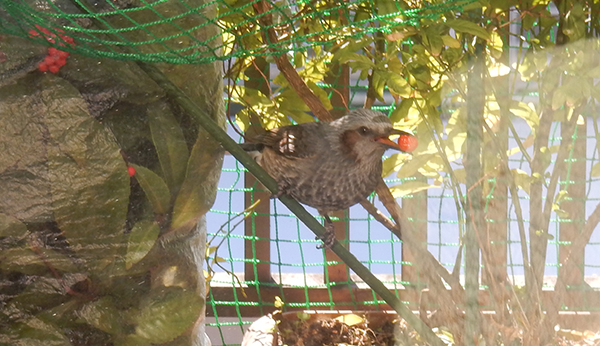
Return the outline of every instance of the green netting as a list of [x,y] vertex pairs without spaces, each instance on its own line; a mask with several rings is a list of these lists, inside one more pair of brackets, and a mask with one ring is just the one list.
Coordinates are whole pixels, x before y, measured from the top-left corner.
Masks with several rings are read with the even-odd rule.
[[[59,39],[51,44],[58,48],[92,57],[183,64],[209,62],[247,56],[265,56],[303,50],[316,46],[339,44],[348,39],[358,39],[373,32],[389,33],[402,27],[419,25],[420,21],[426,19],[437,19],[442,13],[459,9],[475,0],[456,0],[409,9],[400,8],[399,2],[390,2],[385,12],[380,8],[380,15],[369,14],[377,7],[374,1],[325,2],[313,3],[309,1],[280,1],[276,6],[257,15],[255,8],[262,0],[247,1],[163,0],[147,1],[141,0],[97,1],[73,0],[44,1],[22,0],[0,0],[0,32],[26,37],[46,45],[44,34],[46,30],[55,35],[65,35],[74,39],[74,45]],[[264,42],[260,31],[268,28],[287,31],[288,35],[277,42]],[[297,15],[310,10],[310,17]],[[34,37],[31,30],[36,31],[43,35]],[[270,24],[259,25],[267,17]],[[263,41],[259,48],[255,47],[255,41]],[[207,37],[207,29],[213,35]]]
[[[184,64],[205,63],[242,57],[294,53],[325,46],[330,48],[347,41],[400,31],[409,26],[419,26],[428,20],[435,20],[448,11],[460,11],[475,1],[450,1],[438,3],[415,3],[417,8],[400,8],[400,2],[386,1],[314,2],[310,1],[278,2],[276,7],[257,14],[258,1],[198,1],[166,0],[160,1],[0,0],[0,31],[90,57]],[[209,217],[212,245],[220,244],[219,251],[210,257],[221,265],[211,283],[208,309],[216,320],[208,321],[221,337],[212,340],[214,344],[239,343],[243,327],[256,317],[244,315],[244,307],[256,307],[261,315],[275,310],[273,302],[262,298],[277,290],[286,303],[286,309],[335,309],[342,306],[358,309],[377,309],[384,303],[374,295],[356,298],[355,287],[368,288],[354,275],[347,281],[332,283],[328,275],[322,275],[325,267],[337,262],[325,259],[323,252],[314,247],[319,243],[293,214],[276,201],[262,201],[270,205],[269,214],[253,213],[249,218],[270,217],[272,230],[266,239],[243,233],[257,234],[255,224],[246,230],[236,217],[248,206],[244,202],[246,195],[253,202],[261,187],[244,187],[245,169],[231,157],[227,157],[217,200]],[[544,282],[544,288],[554,288],[552,280],[560,271],[560,247],[571,243],[561,239],[561,225],[585,221],[600,199],[600,178],[589,171],[599,163],[597,118],[590,109],[586,133],[576,132],[572,140],[565,172],[558,181],[560,187],[583,185],[586,193],[575,197],[565,197],[566,201],[584,201],[586,213],[575,218],[565,217],[558,204],[553,212],[548,233],[550,238],[545,273],[550,281]],[[423,287],[422,275],[407,280],[401,275],[416,264],[403,259],[402,243],[359,207],[353,207],[341,220],[349,222],[347,243],[351,251],[391,289],[401,296],[405,287]],[[427,201],[427,213],[407,216],[426,235],[428,248],[449,271],[454,270],[462,242],[464,215],[457,213],[456,200],[463,198],[468,187],[459,182],[463,195],[459,196],[446,184],[452,177],[444,171],[437,187],[420,194],[408,194],[398,199],[405,207]],[[496,193],[502,182],[496,177],[481,177],[486,184],[485,211],[495,204],[507,203],[507,211],[504,215],[485,218],[488,224],[506,223],[507,238],[497,244],[507,247],[507,260],[502,267],[515,285],[523,285],[523,261],[514,200]],[[247,242],[271,241],[271,257],[267,263],[274,280],[250,280],[240,275],[248,263],[256,275],[258,265],[265,263],[256,256],[256,246],[242,252]],[[525,178],[529,174],[528,150],[509,156],[509,163],[520,183],[519,201],[526,207],[531,198],[525,191],[532,181]],[[348,107],[353,108],[362,106],[368,87],[366,78],[353,78]],[[439,118],[446,121],[459,107],[453,103],[460,96],[456,91],[444,89],[443,100]],[[556,147],[570,138],[562,138],[560,123],[554,122],[547,145],[552,149],[549,162],[550,168],[557,163]],[[515,148],[517,140],[524,143],[532,133],[523,120],[516,119],[514,124],[519,130],[508,138],[509,148]],[[512,100],[529,104],[538,91],[528,83],[523,89],[530,92],[512,94]],[[591,255],[579,269],[584,273],[597,273],[600,263]],[[587,138],[588,148],[581,158],[573,156],[576,138]],[[297,288],[305,300],[287,301],[284,289]],[[573,165],[584,160],[587,174],[573,178],[571,174]],[[327,300],[315,301],[309,298],[312,289],[326,289]],[[385,180],[391,186],[412,182],[415,178],[396,178],[392,176]],[[587,243],[587,253],[596,253],[600,244],[597,235]],[[265,38],[264,32],[271,27],[281,35],[277,43]],[[593,310],[586,300],[562,309]],[[374,108],[390,113],[397,108],[377,103]],[[341,87],[336,82],[316,84],[323,89]],[[510,65],[510,77],[518,79],[520,68]],[[350,292],[344,301],[336,298],[340,291]],[[458,273],[464,273],[464,260],[458,263]],[[232,340],[227,328],[234,328],[237,336]],[[249,299],[239,287],[255,293]],[[529,224],[530,214],[525,207],[525,223]],[[333,104],[333,110],[345,109],[341,104]],[[525,50],[521,47],[511,47],[510,52]],[[549,32],[550,42],[555,39],[554,32]],[[289,114],[288,122],[299,121]],[[461,162],[458,158],[455,168],[460,169]],[[329,91],[327,96],[330,100],[335,93]],[[387,86],[385,95],[391,103]],[[574,287],[584,292],[588,287]],[[370,198],[382,210],[375,198]],[[520,56],[514,64],[522,63]]]

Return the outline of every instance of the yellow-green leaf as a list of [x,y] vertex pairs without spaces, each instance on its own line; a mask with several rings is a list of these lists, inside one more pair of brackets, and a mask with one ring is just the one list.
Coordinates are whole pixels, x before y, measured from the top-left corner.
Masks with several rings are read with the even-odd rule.
[[349,326],[352,326],[366,322],[365,321],[365,319],[355,314],[345,314],[335,318],[335,321],[336,320],[345,324]]
[[122,333],[125,326],[122,320],[122,312],[117,307],[111,296],[105,296],[86,304],[77,312],[77,316],[88,324],[98,329],[110,334],[115,334]]
[[165,182],[173,193],[179,190],[185,176],[185,171],[189,153],[182,129],[166,103],[161,102],[149,105],[148,110],[148,117],[153,143],[156,149]]
[[173,209],[173,215],[170,232],[178,231],[185,232],[189,232],[196,223],[211,207],[216,197],[216,185],[220,176],[223,157],[223,153],[222,148],[219,143],[211,139],[210,136],[200,134],[192,149],[187,167],[186,177],[177,197]]
[[386,83],[390,91],[404,98],[410,97],[412,90],[410,86],[406,80],[401,76],[395,73],[387,73],[386,76],[388,77]]
[[528,194],[530,193],[530,187],[532,179],[525,171],[518,169],[512,169],[511,172],[516,186],[524,191]]
[[26,225],[18,219],[12,216],[0,213],[0,238],[9,237],[13,238],[16,240],[24,238],[28,232]]
[[460,19],[454,19],[446,22],[445,24],[449,27],[453,29],[458,32],[466,33],[474,35],[486,40],[490,40],[490,34],[486,30],[486,29],[471,21],[464,20]]
[[399,153],[398,154],[394,154],[385,160],[383,162],[382,177],[386,177],[395,171],[397,171],[407,160],[410,156],[411,155]]
[[167,213],[169,210],[171,197],[169,189],[163,179],[151,170],[145,167],[133,164],[130,165],[135,168],[136,172],[134,176],[140,185],[151,204],[154,212],[160,214]]
[[129,236],[126,257],[126,263],[125,265],[126,269],[130,269],[135,264],[144,258],[153,247],[157,239],[160,232],[160,226],[154,221],[143,220],[136,223],[133,227]]
[[414,181],[404,182],[404,183],[390,187],[390,191],[391,191],[394,198],[397,198],[432,188],[440,188],[437,186],[431,185],[423,181],[418,181]]
[[591,175],[592,177],[596,177],[600,176],[600,162],[597,162],[597,163],[593,165],[591,171]]

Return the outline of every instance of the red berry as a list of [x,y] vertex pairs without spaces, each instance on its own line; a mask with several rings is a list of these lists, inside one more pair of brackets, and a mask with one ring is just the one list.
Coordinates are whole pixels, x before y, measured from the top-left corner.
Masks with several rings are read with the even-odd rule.
[[53,73],[57,73],[59,71],[60,67],[55,65],[52,65],[48,67],[48,70]]
[[65,42],[69,44],[73,44],[74,43],[74,39],[72,37],[65,35],[59,35],[61,39],[65,41]]
[[418,145],[418,141],[416,137],[411,135],[406,134],[402,134],[398,139],[398,144],[401,150],[409,153],[415,150]]
[[40,31],[45,34],[51,34],[49,30],[48,29],[37,24],[34,26]]
[[70,54],[69,52],[61,51],[59,49],[57,55],[61,58],[65,58],[69,56]]
[[48,65],[54,65],[56,60],[54,56],[49,55],[44,58],[44,62]]
[[51,55],[57,55],[59,51],[59,50],[53,47],[49,47],[48,50],[48,54]]
[[128,173],[130,177],[133,177],[135,175],[136,171],[134,167],[130,166],[128,168]]
[[38,67],[39,71],[44,72],[46,72],[48,69],[48,65],[44,62],[40,62],[38,65]]
[[66,63],[66,59],[64,58],[58,58],[60,59],[56,60],[55,65],[59,67],[61,67],[65,65]]

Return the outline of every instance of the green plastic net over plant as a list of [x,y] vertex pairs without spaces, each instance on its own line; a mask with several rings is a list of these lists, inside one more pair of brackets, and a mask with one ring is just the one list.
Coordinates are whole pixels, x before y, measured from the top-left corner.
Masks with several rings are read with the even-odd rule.
[[[388,34],[409,26],[418,26],[423,21],[437,19],[444,12],[465,10],[473,0],[457,0],[434,4],[420,3],[409,9],[404,3],[387,0],[359,0],[343,2],[331,1],[278,1],[273,4],[262,1],[230,0],[11,0],[0,0],[0,32],[21,36],[42,43],[52,45],[62,50],[92,57],[182,64],[210,62],[244,56],[267,56],[284,52],[304,50],[313,46],[334,45],[351,38],[357,39],[366,34],[377,32]],[[266,29],[275,29],[280,39],[270,40],[263,36]],[[220,27],[222,34],[207,34],[206,27]]]

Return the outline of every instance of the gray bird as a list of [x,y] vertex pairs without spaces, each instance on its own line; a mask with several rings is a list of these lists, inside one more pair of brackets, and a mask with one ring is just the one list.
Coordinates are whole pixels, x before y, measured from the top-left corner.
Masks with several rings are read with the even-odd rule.
[[338,119],[331,122],[316,122],[285,126],[268,131],[242,146],[257,162],[269,174],[278,182],[279,194],[287,194],[301,203],[316,208],[325,220],[326,235],[322,239],[324,244],[318,248],[331,246],[335,238],[332,224],[328,212],[345,209],[357,203],[372,193],[378,183],[382,173],[382,156],[387,149],[403,150],[387,137],[393,134],[413,136],[406,132],[394,129],[388,117],[380,112],[364,109],[357,109]]

